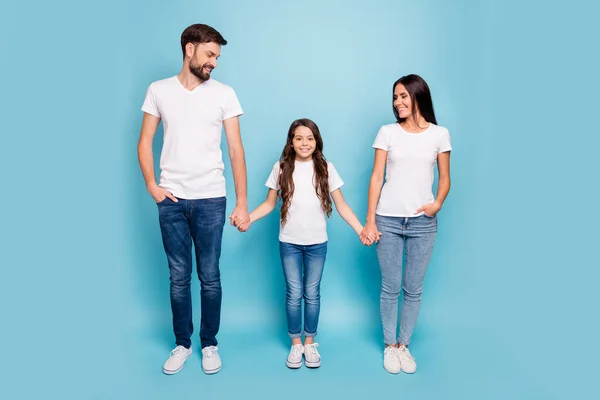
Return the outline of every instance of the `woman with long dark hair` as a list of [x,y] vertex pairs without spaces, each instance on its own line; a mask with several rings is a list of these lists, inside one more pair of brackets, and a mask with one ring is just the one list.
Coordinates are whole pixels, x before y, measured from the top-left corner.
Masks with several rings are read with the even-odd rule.
[[[250,213],[250,224],[270,213],[275,207],[279,196],[282,202],[280,218],[280,252],[286,283],[286,308],[288,332],[293,343],[285,364],[290,368],[301,368],[303,357],[305,365],[310,368],[318,368],[322,362],[314,339],[317,331],[320,309],[320,286],[327,250],[326,217],[330,217],[332,210],[332,198],[341,217],[360,235],[364,228],[343,198],[340,188],[343,182],[332,163],[327,161],[323,154],[323,142],[319,129],[315,123],[308,119],[300,119],[293,122],[288,131],[287,140],[279,161],[275,163],[266,184],[269,189],[266,201]],[[363,243],[370,244],[379,237],[373,233],[371,236],[364,235]],[[304,298],[304,327],[302,330],[302,302]],[[242,231],[248,226],[239,226]],[[302,341],[303,333],[305,337],[304,345]]]
[[[373,145],[375,149],[374,165],[369,187],[367,220],[361,238],[373,237],[380,232],[382,236],[377,244],[377,253],[382,275],[380,305],[385,343],[384,358],[384,368],[391,373],[415,373],[416,363],[408,348],[420,307],[424,277],[433,250],[437,229],[437,216],[450,189],[450,158],[451,144],[448,130],[437,125],[429,87],[419,75],[407,75],[397,80],[393,86],[393,112],[396,119],[395,123],[381,127]],[[400,334],[396,338],[399,294],[401,289],[403,294],[400,327]],[[439,177],[437,195],[433,197],[434,167],[437,163]]]

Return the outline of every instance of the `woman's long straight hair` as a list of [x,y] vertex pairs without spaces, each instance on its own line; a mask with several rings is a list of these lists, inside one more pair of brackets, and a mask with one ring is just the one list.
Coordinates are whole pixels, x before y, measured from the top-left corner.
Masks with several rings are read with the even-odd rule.
[[[415,121],[417,121],[417,112],[419,112],[427,122],[432,123],[437,125],[432,99],[429,87],[425,80],[418,75],[414,74],[410,74],[402,77],[395,82],[393,86],[392,93],[394,95],[397,84],[402,84],[406,89],[410,96],[413,105],[412,110],[412,116]],[[404,122],[406,118],[400,118],[399,114],[395,107],[392,108],[397,122],[400,123]]]

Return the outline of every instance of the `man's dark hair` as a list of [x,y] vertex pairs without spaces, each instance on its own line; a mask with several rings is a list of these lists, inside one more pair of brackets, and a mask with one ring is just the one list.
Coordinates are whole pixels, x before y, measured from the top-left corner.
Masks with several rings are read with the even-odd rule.
[[181,46],[184,58],[185,58],[185,48],[188,43],[205,43],[214,42],[218,44],[223,46],[227,44],[227,42],[219,32],[210,26],[203,24],[193,24],[184,30],[181,36]]

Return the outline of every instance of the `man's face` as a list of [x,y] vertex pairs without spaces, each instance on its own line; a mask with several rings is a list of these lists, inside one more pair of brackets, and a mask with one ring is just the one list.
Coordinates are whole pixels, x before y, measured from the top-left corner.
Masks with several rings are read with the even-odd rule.
[[213,41],[208,43],[199,43],[194,45],[193,52],[189,66],[190,72],[203,81],[209,80],[211,71],[217,66],[217,60],[220,56],[221,46]]

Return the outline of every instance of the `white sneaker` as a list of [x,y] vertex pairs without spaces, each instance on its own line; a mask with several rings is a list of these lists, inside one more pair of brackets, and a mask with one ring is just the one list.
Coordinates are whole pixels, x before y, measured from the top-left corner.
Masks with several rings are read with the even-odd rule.
[[163,367],[163,372],[166,374],[174,374],[180,371],[188,357],[193,353],[191,347],[188,349],[180,345],[172,350],[168,359],[165,363]]
[[219,372],[221,368],[222,363],[220,357],[218,353],[218,346],[207,346],[202,349],[202,367],[203,371],[207,374],[213,374]]
[[394,346],[386,346],[384,353],[384,367],[386,371],[390,373],[395,374],[399,373],[401,369],[401,364],[397,354],[397,348]]
[[295,369],[300,368],[302,364],[302,356],[304,352],[304,346],[301,344],[297,344],[292,346],[290,352],[286,361],[286,365],[288,368]]
[[403,372],[411,374],[415,372],[417,367],[416,363],[408,348],[405,346],[400,346],[397,350],[398,357],[401,364],[401,368]]
[[318,347],[318,343],[311,344],[304,344],[304,351],[305,363],[306,367],[311,368],[316,368],[320,367],[321,363],[321,358],[319,353],[315,347]]

